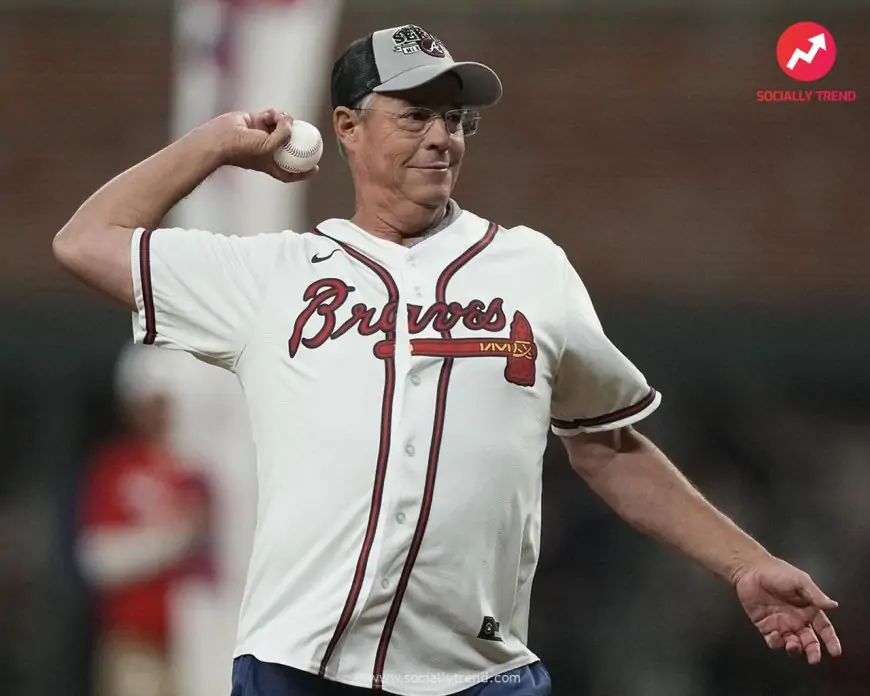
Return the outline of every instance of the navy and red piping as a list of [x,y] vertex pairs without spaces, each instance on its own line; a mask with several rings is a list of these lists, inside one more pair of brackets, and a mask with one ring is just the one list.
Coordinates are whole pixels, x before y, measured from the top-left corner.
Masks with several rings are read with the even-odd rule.
[[[330,660],[350,621],[361,591],[366,568],[376,534],[382,502],[384,485],[391,442],[391,429],[393,402],[395,391],[396,376],[394,355],[383,359],[385,372],[380,424],[379,446],[375,474],[368,520],[364,537],[351,585],[341,614],[320,664],[319,671],[320,676],[324,676]],[[398,287],[390,274],[384,267],[355,249],[315,229],[315,233],[328,238],[340,245],[343,251],[372,270],[385,285],[388,295],[388,302],[398,306]],[[395,342],[395,330],[386,333],[385,340]]]
[[592,427],[604,425],[617,422],[641,412],[650,406],[654,401],[657,394],[656,390],[651,388],[647,395],[639,401],[627,407],[597,417],[586,419],[578,419],[570,421],[555,419],[551,419],[551,424],[557,428],[568,430],[580,427]]
[[145,323],[145,335],[142,343],[148,345],[153,344],[157,336],[156,323],[156,314],[154,304],[151,274],[150,251],[150,245],[153,229],[144,229],[141,235],[139,245],[139,260],[140,282],[142,292]]

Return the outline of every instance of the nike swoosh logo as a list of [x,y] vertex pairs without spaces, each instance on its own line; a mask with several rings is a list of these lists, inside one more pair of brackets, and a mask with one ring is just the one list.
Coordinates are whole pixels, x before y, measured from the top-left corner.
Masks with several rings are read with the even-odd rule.
[[339,249],[333,249],[328,255],[324,256],[320,256],[316,253],[311,259],[311,263],[319,263],[327,260],[332,257],[332,255],[336,253]]

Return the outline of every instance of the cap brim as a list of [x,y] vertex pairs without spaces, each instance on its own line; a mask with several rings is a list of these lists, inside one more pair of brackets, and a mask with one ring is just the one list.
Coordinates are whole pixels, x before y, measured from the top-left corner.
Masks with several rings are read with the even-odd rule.
[[380,93],[399,92],[418,88],[445,74],[453,72],[460,77],[462,84],[461,99],[463,106],[480,108],[494,105],[502,98],[502,84],[496,73],[486,65],[474,62],[455,62],[439,65],[428,65],[411,68],[384,82],[372,91]]

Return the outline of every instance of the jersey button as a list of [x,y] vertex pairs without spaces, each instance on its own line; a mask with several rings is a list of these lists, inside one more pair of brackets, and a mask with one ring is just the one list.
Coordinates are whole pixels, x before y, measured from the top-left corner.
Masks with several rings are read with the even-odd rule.
[[414,293],[417,297],[421,297],[423,296],[423,292],[421,287],[417,285],[414,289]]
[[419,375],[415,374],[414,374],[410,377],[410,381],[411,381],[413,385],[418,386],[419,385],[421,380],[420,379]]
[[381,582],[381,586],[385,589],[387,589],[388,588],[390,584],[389,579],[385,578],[383,578]]
[[406,518],[406,516],[403,512],[399,512],[396,516],[396,520],[401,524],[405,522]]
[[407,444],[405,448],[406,453],[410,456],[413,456],[415,453],[415,449],[413,445],[411,444]]

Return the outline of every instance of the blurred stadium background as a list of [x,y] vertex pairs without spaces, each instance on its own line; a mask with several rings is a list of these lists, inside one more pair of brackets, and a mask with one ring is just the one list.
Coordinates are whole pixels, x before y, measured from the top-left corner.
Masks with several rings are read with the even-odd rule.
[[[331,132],[325,90],[332,58],[348,40],[374,29],[414,21],[441,37],[455,56],[494,65],[505,82],[505,100],[488,113],[472,142],[457,195],[461,204],[506,225],[528,223],[564,245],[586,280],[608,332],[665,395],[662,409],[643,426],[712,500],[779,554],[809,570],[842,607],[836,614],[846,657],[813,669],[765,649],[726,586],[629,529],[583,487],[556,445],[549,449],[545,476],[543,554],[536,581],[530,642],[552,671],[556,696],[847,696],[870,693],[870,387],[870,109],[870,3],[866,0],[719,0],[702,4],[683,0],[225,0],[1,0],[0,5],[0,337],[0,692],[5,696],[90,696],[95,635],[93,601],[73,556],[78,503],[91,452],[119,430],[113,369],[131,328],[128,315],[65,278],[51,257],[51,238],[86,195],[197,122],[230,108],[281,107]],[[232,635],[253,511],[252,464],[237,390],[226,376],[191,360],[177,369],[175,438],[179,451],[200,462],[216,491],[217,580],[178,588],[172,640],[186,696],[227,695]],[[221,173],[175,212],[175,221],[240,234],[310,226],[319,219],[351,213],[351,182],[329,138],[319,178],[291,192],[260,177]],[[838,61],[831,74],[812,87],[788,80],[775,63],[775,43],[786,26],[803,19],[822,23],[837,39]],[[757,89],[857,89],[853,104],[758,104]]]

